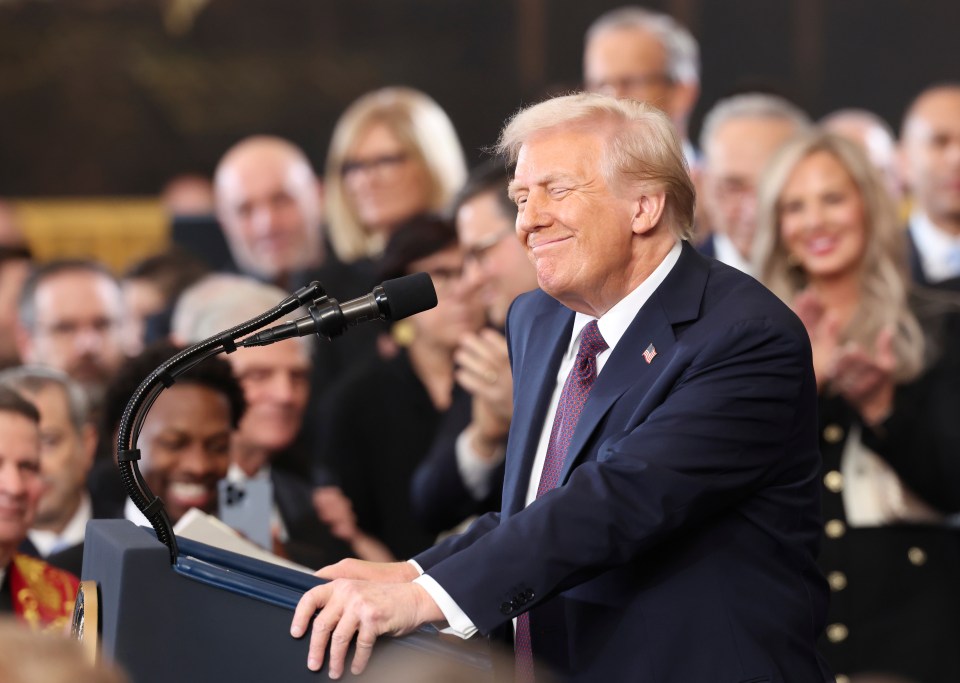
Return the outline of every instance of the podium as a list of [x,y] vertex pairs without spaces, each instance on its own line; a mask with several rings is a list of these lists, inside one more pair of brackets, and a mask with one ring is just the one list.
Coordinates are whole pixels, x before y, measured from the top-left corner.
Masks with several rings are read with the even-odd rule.
[[[86,615],[84,640],[97,635],[90,630],[99,621],[100,655],[122,665],[135,683],[230,681],[234,683],[261,681],[328,681],[327,671],[311,672],[306,667],[309,634],[298,641],[289,635],[289,625],[301,594],[324,581],[316,577],[180,538],[178,562],[171,566],[169,550],[148,530],[125,520],[93,520],[87,524],[82,579],[97,583],[97,600],[85,597],[85,609],[97,609],[97,614]],[[466,680],[493,680],[493,672],[483,642],[448,640],[429,628],[401,638],[383,637],[377,641],[368,671],[357,677],[348,673],[352,650],[342,680],[389,681],[376,672],[378,662],[423,663],[424,667],[462,672]]]

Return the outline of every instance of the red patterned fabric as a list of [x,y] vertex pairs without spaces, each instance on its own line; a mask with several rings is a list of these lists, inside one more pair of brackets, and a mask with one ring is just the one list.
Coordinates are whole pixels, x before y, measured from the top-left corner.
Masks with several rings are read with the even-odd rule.
[[[563,387],[552,427],[543,468],[537,491],[537,499],[558,485],[565,458],[581,413],[597,375],[596,356],[609,347],[600,333],[596,321],[591,321],[583,329],[576,359]],[[515,682],[520,683],[534,682],[534,669],[529,610],[517,616],[515,639]]]
[[79,583],[77,578],[72,574],[54,567],[39,559],[17,553],[9,565],[11,594],[15,613],[34,630],[65,630],[70,621]]

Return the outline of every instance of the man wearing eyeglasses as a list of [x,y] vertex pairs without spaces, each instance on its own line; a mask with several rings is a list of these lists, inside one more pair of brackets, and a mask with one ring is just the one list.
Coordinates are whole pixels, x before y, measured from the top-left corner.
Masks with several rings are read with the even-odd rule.
[[536,272],[517,238],[515,229],[516,207],[507,194],[508,172],[503,159],[494,159],[475,169],[454,201],[454,211],[458,235],[464,254],[463,286],[475,296],[481,297],[490,327],[464,336],[455,357],[458,381],[472,396],[472,420],[462,432],[439,438],[414,475],[411,491],[411,502],[415,513],[426,529],[437,533],[451,528],[471,515],[499,508],[506,439],[512,416],[512,380],[506,340],[502,333],[510,305],[517,296],[537,288]]
[[95,407],[99,407],[107,384],[125,358],[123,328],[123,304],[121,290],[114,276],[100,263],[83,260],[63,260],[49,263],[37,269],[24,284],[19,303],[16,336],[19,353],[25,363],[42,365],[60,370],[84,387]]
[[684,154],[690,167],[694,167],[695,151],[688,138],[688,121],[699,95],[699,45],[689,31],[670,16],[635,6],[626,6],[606,12],[593,22],[586,32],[583,71],[584,89],[621,98],[630,98],[656,106],[668,115],[680,136]]

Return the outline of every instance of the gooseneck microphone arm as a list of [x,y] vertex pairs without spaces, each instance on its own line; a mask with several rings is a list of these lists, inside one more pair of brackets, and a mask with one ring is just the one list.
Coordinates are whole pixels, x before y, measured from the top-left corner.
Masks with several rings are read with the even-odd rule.
[[136,389],[129,400],[121,418],[117,438],[117,462],[123,484],[130,498],[156,531],[158,539],[169,547],[171,564],[175,563],[178,553],[176,540],[169,517],[160,498],[153,494],[139,470],[140,453],[136,445],[146,414],[164,388],[171,386],[178,377],[196,365],[215,355],[236,350],[237,340],[313,302],[322,302],[328,299],[320,283],[314,282],[299,290],[265,313],[180,351],[151,373]]
[[[262,346],[293,337],[315,334],[326,340],[338,335],[350,326],[375,319],[398,320],[436,306],[437,300],[433,284],[427,273],[417,273],[381,283],[368,295],[341,304],[335,299],[329,297],[317,281],[296,292],[265,313],[180,351],[151,373],[134,391],[126,406],[120,421],[117,439],[117,460],[122,480],[130,498],[154,528],[160,541],[169,547],[172,565],[176,562],[178,551],[175,535],[162,501],[150,490],[139,469],[140,453],[136,445],[147,413],[161,392],[175,383],[177,377],[214,355],[233,352],[240,346]],[[271,328],[242,340],[238,340],[295,311],[306,305],[309,315]]]

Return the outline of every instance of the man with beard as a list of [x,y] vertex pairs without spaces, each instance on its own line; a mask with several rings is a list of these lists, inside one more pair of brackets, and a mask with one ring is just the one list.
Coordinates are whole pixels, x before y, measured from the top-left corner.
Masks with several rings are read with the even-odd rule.
[[63,260],[49,263],[36,269],[25,282],[20,296],[16,334],[18,350],[24,363],[43,365],[61,370],[85,388],[95,408],[100,405],[106,385],[124,359],[122,328],[123,307],[121,290],[114,276],[102,265],[90,260]]

